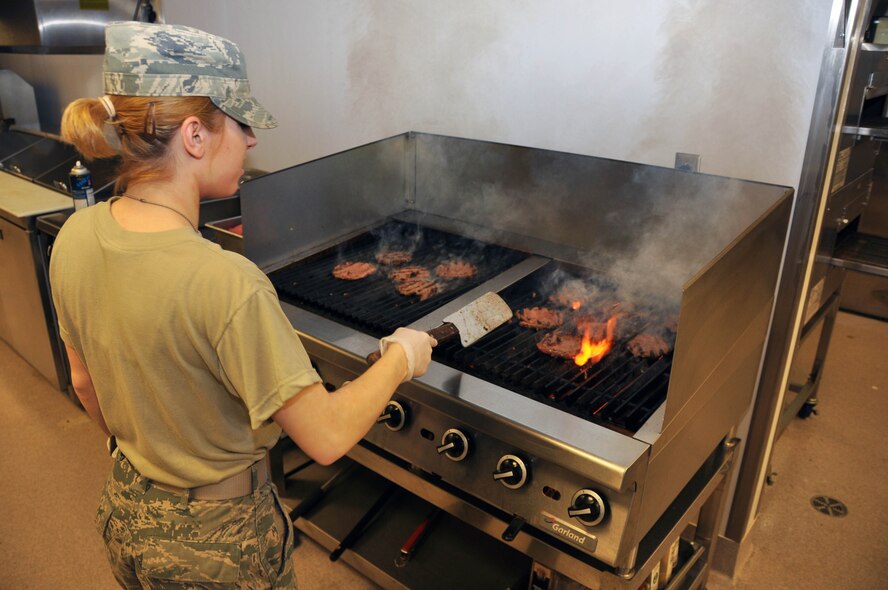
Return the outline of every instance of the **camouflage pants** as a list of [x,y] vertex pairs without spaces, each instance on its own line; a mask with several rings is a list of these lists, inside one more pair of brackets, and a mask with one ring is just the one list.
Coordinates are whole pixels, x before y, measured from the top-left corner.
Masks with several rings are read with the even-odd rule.
[[106,484],[96,516],[96,525],[103,538],[115,578],[125,589],[193,589],[218,590],[295,589],[295,577],[291,557],[294,541],[292,524],[278,497],[275,487],[269,482],[247,496],[222,501],[196,500],[157,487],[139,474],[122,454],[118,452],[113,471]]

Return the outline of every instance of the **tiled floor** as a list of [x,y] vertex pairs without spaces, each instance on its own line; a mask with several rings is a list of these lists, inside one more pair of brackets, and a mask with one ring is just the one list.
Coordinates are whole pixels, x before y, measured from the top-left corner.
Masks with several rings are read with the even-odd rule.
[[[709,590],[810,589],[888,589],[882,570],[888,562],[888,474],[888,452],[884,443],[888,413],[888,323],[840,313],[823,377],[818,416],[793,422],[777,444],[772,464],[777,479],[764,493],[761,513],[750,538],[753,553],[733,581],[717,577],[710,580]],[[0,341],[0,507],[0,589],[105,590],[117,587],[106,565],[101,542],[92,527],[92,515],[110,462],[104,451],[104,438],[88,418]],[[321,548],[304,538],[295,555],[301,590],[370,589],[377,587],[342,562],[331,563]],[[815,511],[809,500],[822,494],[842,501],[848,508],[847,516],[832,518]]]

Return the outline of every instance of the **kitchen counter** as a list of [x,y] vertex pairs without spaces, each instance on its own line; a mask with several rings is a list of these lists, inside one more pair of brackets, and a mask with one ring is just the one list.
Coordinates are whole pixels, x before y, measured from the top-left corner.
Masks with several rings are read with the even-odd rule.
[[0,338],[55,386],[64,391],[67,385],[67,372],[62,350],[52,335],[55,329],[52,306],[44,263],[45,254],[35,230],[37,217],[44,214],[73,211],[73,201],[70,197],[8,173],[0,173],[0,265],[3,275],[0,285]]
[[13,175],[0,173],[0,215],[4,212],[19,220],[73,208],[73,201],[71,197],[43,187]]

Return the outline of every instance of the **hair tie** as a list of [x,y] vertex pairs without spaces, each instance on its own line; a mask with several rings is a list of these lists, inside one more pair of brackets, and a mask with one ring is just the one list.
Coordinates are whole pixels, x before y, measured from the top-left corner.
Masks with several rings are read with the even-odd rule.
[[113,104],[110,99],[107,95],[104,95],[99,97],[99,98],[108,114],[109,120],[113,120],[116,115],[116,110]]

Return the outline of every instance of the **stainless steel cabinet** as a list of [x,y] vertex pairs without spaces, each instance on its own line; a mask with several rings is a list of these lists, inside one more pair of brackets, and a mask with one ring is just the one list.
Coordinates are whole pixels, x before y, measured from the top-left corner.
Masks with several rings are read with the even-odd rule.
[[0,217],[0,337],[5,341],[22,357],[54,385],[63,390],[64,385],[60,383],[44,310],[44,298],[49,294],[41,291],[35,258],[34,232]]

